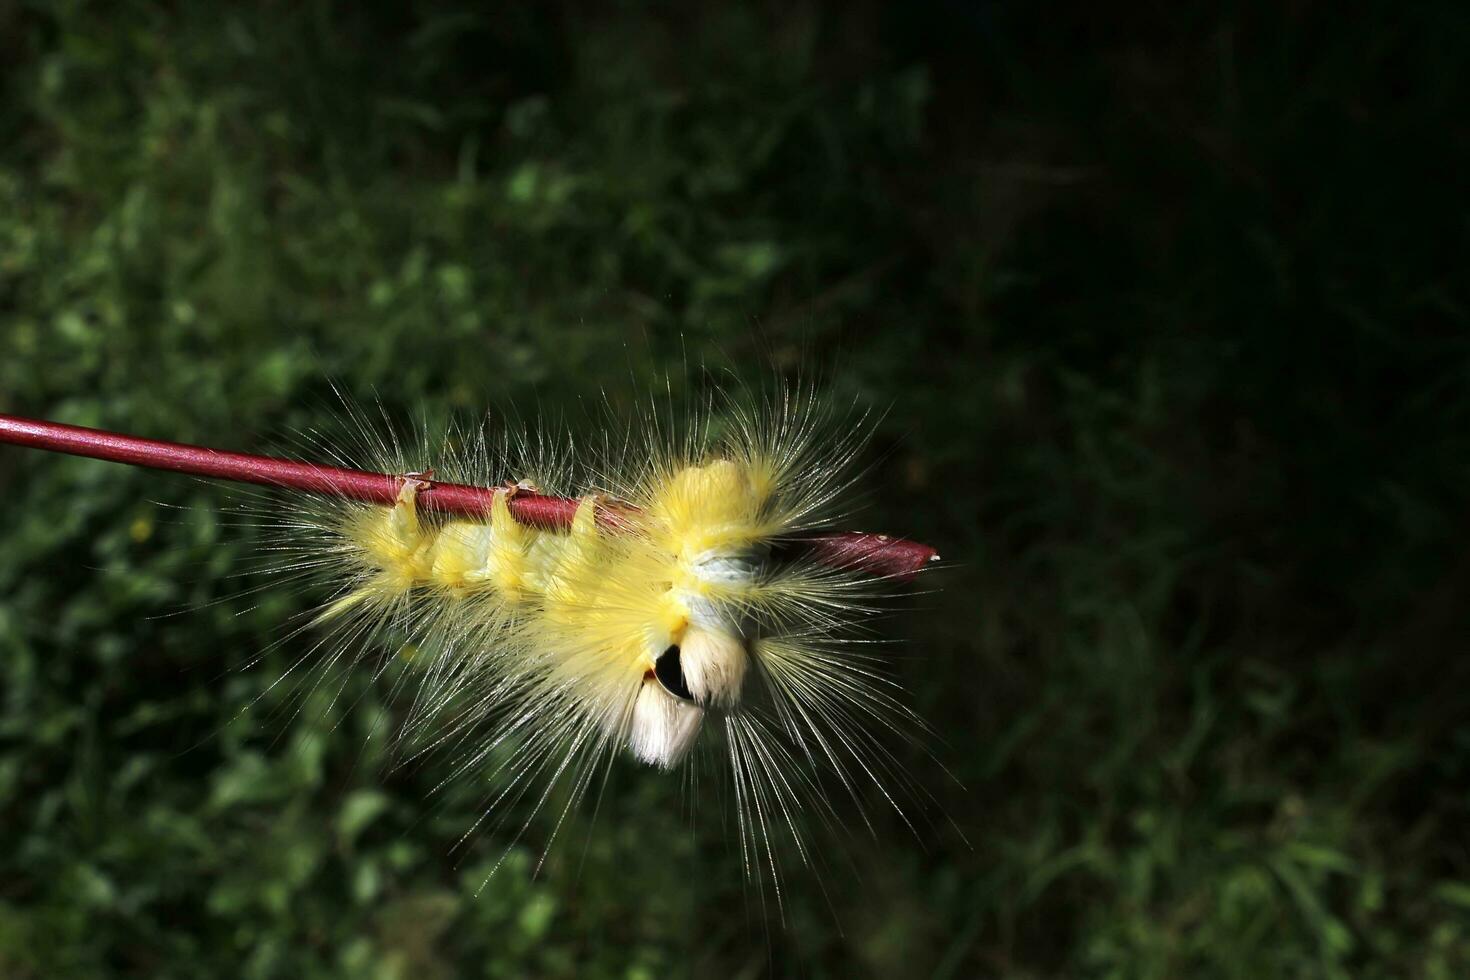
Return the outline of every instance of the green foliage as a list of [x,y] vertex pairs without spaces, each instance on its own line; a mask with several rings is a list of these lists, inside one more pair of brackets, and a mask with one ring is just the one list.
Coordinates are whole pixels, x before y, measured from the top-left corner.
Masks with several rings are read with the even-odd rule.
[[935,543],[954,564],[893,628],[910,640],[898,670],[943,744],[902,756],[936,799],[918,840],[890,812],[835,845],[820,877],[788,859],[783,911],[747,888],[715,799],[689,824],[677,780],[621,766],[593,814],[573,816],[538,869],[551,820],[517,841],[485,832],[464,843],[488,786],[436,788],[442,767],[398,768],[382,743],[397,718],[390,674],[296,706],[274,682],[311,649],[308,636],[273,645],[308,598],[251,573],[257,531],[232,524],[219,487],[97,463],[0,449],[0,975],[197,977],[726,976],[1458,977],[1470,972],[1470,746],[1465,663],[1470,410],[1462,197],[1465,15],[1458,4],[1418,5],[1376,25],[1315,7],[1258,14],[1180,10],[1106,24],[1018,5],[769,10],[708,4],[686,12],[555,3],[493,14],[450,1],[414,6],[22,3],[0,8],[0,410],[247,450],[318,423],[332,405],[327,378],[402,415],[638,398],[665,373],[707,360],[749,375],[819,368],[839,395],[883,408],[864,523]]

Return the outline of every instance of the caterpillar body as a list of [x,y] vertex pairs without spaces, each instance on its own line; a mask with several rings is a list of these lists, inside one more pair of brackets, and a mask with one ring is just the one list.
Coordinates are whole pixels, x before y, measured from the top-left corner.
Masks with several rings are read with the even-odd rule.
[[[327,668],[381,651],[411,652],[409,709],[400,734],[411,754],[452,746],[457,774],[487,780],[489,813],[528,799],[534,812],[550,804],[555,786],[568,786],[567,808],[582,798],[597,772],[623,752],[659,770],[679,767],[708,730],[727,758],[746,873],[776,860],[768,841],[777,831],[795,841],[805,860],[805,822],[838,823],[834,786],[862,805],[873,788],[908,820],[900,801],[915,788],[889,743],[891,736],[915,737],[923,724],[899,699],[864,625],[888,590],[883,577],[788,557],[783,546],[795,536],[832,526],[854,478],[850,466],[862,441],[861,424],[826,413],[809,394],[786,392],[751,405],[730,397],[677,425],[652,414],[628,426],[622,439],[605,439],[596,454],[546,439],[506,438],[487,425],[450,432],[434,453],[373,434],[360,416],[354,427],[377,467],[406,477],[392,506],[303,497],[298,507],[260,509],[277,527],[274,570],[325,578],[330,594],[302,626],[326,629],[317,684]],[[440,478],[499,488],[484,520],[446,516],[420,507],[421,496]],[[568,529],[547,530],[516,521],[509,503],[527,487],[580,499]],[[310,452],[349,463],[340,442],[317,438]]]
[[357,571],[352,590],[329,605],[319,617],[324,623],[356,611],[388,610],[422,590],[427,606],[425,627],[462,652],[478,647],[499,652],[497,668],[527,685],[535,701],[585,715],[609,736],[625,742],[639,759],[667,769],[682,759],[699,731],[705,707],[738,703],[754,637],[747,634],[741,602],[755,584],[758,557],[768,533],[758,516],[762,501],[747,468],[725,459],[682,469],[658,490],[638,528],[613,536],[597,528],[595,495],[582,500],[569,533],[538,530],[515,522],[505,502],[512,490],[501,490],[488,522],[426,522],[414,511],[419,482],[410,477],[394,506],[383,512],[368,508],[341,525],[343,548]]

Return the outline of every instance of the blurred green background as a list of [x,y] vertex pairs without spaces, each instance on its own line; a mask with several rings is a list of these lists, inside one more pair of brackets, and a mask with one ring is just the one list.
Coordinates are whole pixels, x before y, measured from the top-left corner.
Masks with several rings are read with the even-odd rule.
[[1466,8],[1458,3],[1399,4],[1367,18],[1328,3],[1140,5],[1126,13],[1015,3],[669,5],[554,3],[492,13],[478,5],[6,3],[0,11],[0,410],[246,450],[322,418],[329,377],[401,414],[567,406],[709,360],[752,375],[820,370],[836,396],[884,409],[864,524],[935,543],[951,563],[890,627],[906,644],[896,670],[943,744],[903,755],[954,822],[914,836],[879,808],[875,832],[828,843],[821,877],[789,864],[784,918],[745,889],[718,801],[704,801],[690,831],[678,780],[622,765],[597,818],[576,818],[535,875],[544,821],[477,895],[505,840],[489,834],[454,852],[485,787],[431,793],[440,769],[393,769],[371,729],[393,723],[387,680],[352,679],[353,709],[313,702],[294,719],[279,692],[242,717],[306,642],[260,654],[311,596],[276,588],[246,598],[256,532],[225,523],[221,488],[87,461],[0,450],[0,977],[873,976],[900,977],[1456,977],[1470,974],[1470,524]]

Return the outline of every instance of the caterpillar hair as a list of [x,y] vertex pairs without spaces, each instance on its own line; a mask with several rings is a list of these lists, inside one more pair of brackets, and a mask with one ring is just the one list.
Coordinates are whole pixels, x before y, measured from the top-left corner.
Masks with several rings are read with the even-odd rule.
[[325,582],[325,600],[300,628],[321,631],[302,670],[323,684],[332,671],[390,651],[413,650],[406,719],[398,736],[411,754],[452,746],[455,775],[488,780],[491,816],[522,803],[539,812],[561,787],[571,808],[621,752],[659,770],[679,767],[708,731],[727,761],[746,873],[775,868],[772,835],[789,836],[807,857],[803,822],[838,823],[834,789],[859,803],[874,789],[907,820],[902,798],[915,791],[889,740],[921,733],[923,724],[899,699],[865,624],[886,594],[938,558],[930,547],[883,535],[834,530],[852,486],[862,426],[824,410],[810,391],[787,390],[765,398],[727,396],[680,421],[652,412],[596,444],[571,451],[566,440],[504,433],[485,423],[406,443],[350,413],[350,438],[305,438],[312,462],[250,456],[0,415],[0,441],[278,488],[286,492],[252,508],[273,527],[269,570]]

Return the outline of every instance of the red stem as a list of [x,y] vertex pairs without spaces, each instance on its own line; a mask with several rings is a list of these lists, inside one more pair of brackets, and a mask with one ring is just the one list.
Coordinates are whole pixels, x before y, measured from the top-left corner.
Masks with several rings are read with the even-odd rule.
[[[0,442],[192,475],[287,488],[388,506],[395,501],[405,477],[212,449],[109,432],[96,429],[0,414]],[[933,548],[911,541],[857,531],[812,535],[792,542],[789,551],[833,567],[852,567],[876,575],[909,577],[939,557]],[[417,505],[429,511],[480,518],[487,515],[497,489],[433,481],[416,496]],[[548,529],[565,528],[571,523],[578,500],[519,491],[508,501],[513,516],[520,522]],[[599,521],[610,527],[621,523],[617,506],[599,509]]]

